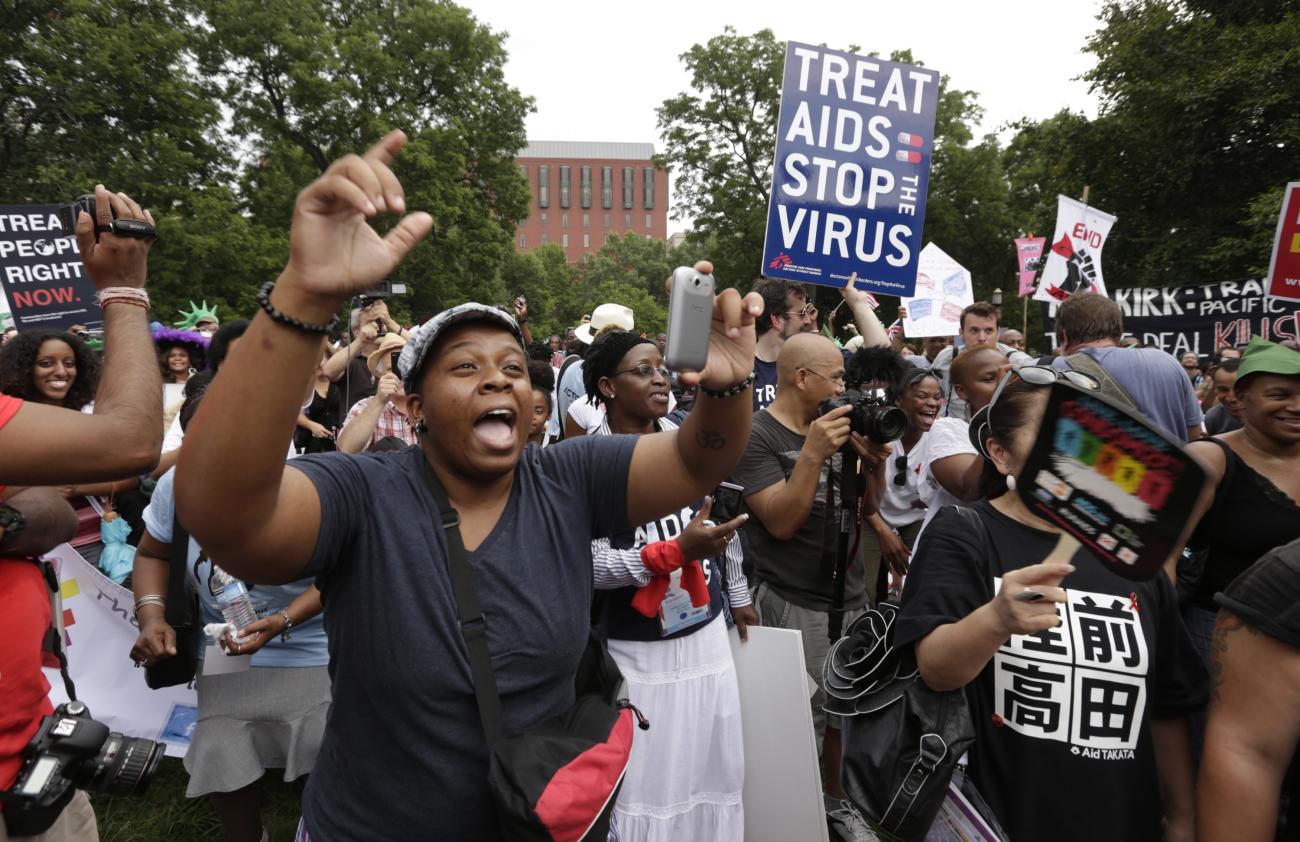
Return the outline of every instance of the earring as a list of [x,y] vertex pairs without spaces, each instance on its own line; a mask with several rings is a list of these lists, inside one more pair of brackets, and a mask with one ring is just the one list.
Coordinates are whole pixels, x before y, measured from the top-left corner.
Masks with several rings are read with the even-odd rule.
[[413,426],[413,431],[418,435],[427,433],[428,429],[424,419],[418,419]]
[[[1009,491],[1014,492],[1017,486],[1015,477],[1013,473],[1008,473],[1006,476],[1006,486]],[[1009,471],[1009,466],[1006,466]]]

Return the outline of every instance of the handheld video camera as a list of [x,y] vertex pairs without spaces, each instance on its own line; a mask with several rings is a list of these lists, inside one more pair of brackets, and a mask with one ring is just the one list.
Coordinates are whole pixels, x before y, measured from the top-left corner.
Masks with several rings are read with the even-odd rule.
[[889,443],[901,437],[907,426],[907,418],[904,412],[888,400],[885,389],[849,389],[842,395],[826,399],[818,405],[818,417],[844,406],[853,406],[849,414],[851,430],[879,444]]
[[[97,220],[96,212],[97,208],[96,199],[93,194],[83,194],[69,203],[57,206],[56,214],[62,237],[74,237],[76,233],[76,225],[80,211],[85,211],[93,222]],[[156,227],[142,220],[118,220],[114,212],[114,219],[108,229],[114,235],[141,239],[156,238],[158,234]],[[105,232],[96,222],[95,237],[98,242],[99,234]]]
[[117,795],[142,793],[154,776],[164,753],[164,744],[147,739],[126,737],[92,718],[83,702],[70,701],[57,708],[53,714],[45,717],[36,733],[23,752],[23,765],[11,789],[0,793],[0,802],[4,804],[3,817],[9,835],[19,837],[43,833],[55,822],[78,788]]

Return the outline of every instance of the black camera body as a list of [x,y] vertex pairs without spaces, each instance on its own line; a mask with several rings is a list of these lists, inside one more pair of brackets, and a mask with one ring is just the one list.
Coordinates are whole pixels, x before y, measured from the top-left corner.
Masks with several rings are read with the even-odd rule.
[[9,836],[27,836],[42,833],[54,823],[78,789],[121,795],[144,792],[153,777],[164,753],[163,743],[141,738],[126,737],[92,718],[83,702],[72,701],[62,705],[44,719],[23,753],[24,763],[11,789],[0,793],[4,806],[3,815]]
[[844,406],[853,406],[849,414],[851,430],[879,444],[889,443],[900,438],[907,428],[907,418],[904,412],[888,400],[885,389],[849,389],[842,395],[824,400],[818,406],[818,417]]
[[81,211],[85,211],[92,220],[96,220],[96,197],[92,194],[85,194],[78,197],[69,203],[58,205],[56,213],[63,236],[68,237],[75,236],[78,216]]
[[[80,211],[85,211],[93,222],[97,220],[97,203],[94,194],[83,194],[69,203],[57,206],[56,215],[63,237],[75,237],[77,221]],[[102,229],[96,224],[95,236],[98,241],[101,230],[110,230],[115,235],[141,239],[157,237],[157,230],[155,226],[145,221],[128,219],[124,220],[116,218],[116,213],[110,208],[113,218],[112,224],[106,229]]]

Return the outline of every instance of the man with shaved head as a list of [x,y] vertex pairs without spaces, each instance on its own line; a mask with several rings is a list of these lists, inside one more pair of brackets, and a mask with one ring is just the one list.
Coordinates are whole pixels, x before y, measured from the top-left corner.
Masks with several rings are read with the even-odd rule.
[[[882,492],[884,472],[873,470],[890,452],[889,445],[877,446],[850,430],[849,407],[841,407],[818,417],[819,403],[844,393],[845,363],[841,351],[831,340],[817,334],[803,333],[787,338],[777,357],[777,384],[774,402],[755,414],[747,450],[733,476],[742,486],[751,518],[744,527],[748,558],[754,562],[758,586],[753,600],[764,625],[801,630],[808,673],[820,684],[828,648],[829,613],[833,602],[833,564],[827,565],[822,546],[829,533],[832,549],[840,510],[835,493],[827,506],[828,467],[839,474],[842,448],[849,444],[862,458],[868,489],[866,509],[874,513]],[[845,626],[862,611],[866,598],[861,551],[848,566],[844,592]],[[838,800],[845,797],[840,787],[838,731],[832,731],[824,752],[827,793]],[[819,752],[827,719],[822,709],[824,694],[820,688],[811,700]]]

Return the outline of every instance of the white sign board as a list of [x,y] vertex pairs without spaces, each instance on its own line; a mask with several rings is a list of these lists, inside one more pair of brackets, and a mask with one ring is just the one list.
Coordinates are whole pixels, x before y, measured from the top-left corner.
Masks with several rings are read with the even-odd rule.
[[910,338],[937,336],[956,336],[960,331],[961,312],[975,301],[971,273],[933,243],[929,243],[922,250],[919,257],[917,278],[914,297],[900,299],[905,311],[903,319],[904,336]]
[[[139,634],[133,615],[133,593],[110,580],[65,543],[45,556],[57,565],[63,604],[66,648],[70,672],[79,700],[86,704],[93,718],[126,735],[165,741],[168,756],[184,757],[197,719],[197,700],[195,692],[183,685],[151,691],[144,681],[144,670],[133,667],[129,652]],[[51,688],[50,698],[55,707],[68,699],[58,669],[45,669]]]
[[741,644],[734,628],[730,635],[741,701],[745,773],[743,800],[745,819],[745,842],[828,841],[820,771],[813,729],[808,684],[800,631],[750,626],[747,643]]

